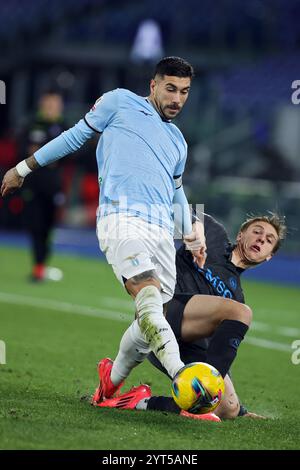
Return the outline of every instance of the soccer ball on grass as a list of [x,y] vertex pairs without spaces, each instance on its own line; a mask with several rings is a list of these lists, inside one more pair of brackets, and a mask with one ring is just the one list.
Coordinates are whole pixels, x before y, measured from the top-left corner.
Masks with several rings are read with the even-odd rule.
[[212,366],[206,363],[200,362],[197,362],[186,365],[177,373],[172,382],[172,396],[177,405],[182,409],[194,414],[202,414],[211,412],[217,408],[224,394],[225,390],[224,380],[219,372]]

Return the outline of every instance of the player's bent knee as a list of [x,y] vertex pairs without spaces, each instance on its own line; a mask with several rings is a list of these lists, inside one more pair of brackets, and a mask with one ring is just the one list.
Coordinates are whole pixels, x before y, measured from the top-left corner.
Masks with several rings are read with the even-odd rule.
[[251,323],[253,314],[251,309],[248,305],[244,304],[243,305],[243,322],[249,326]]
[[[252,318],[252,311],[250,307],[248,305],[240,303],[234,301],[234,303],[230,304],[230,308],[228,308],[228,313],[227,311],[226,317],[229,319],[237,320],[242,322],[249,326],[251,324]],[[229,304],[227,304],[227,307],[229,307]]]
[[234,419],[238,417],[240,406],[239,402],[238,401],[233,404],[227,404],[227,406],[223,408],[222,416],[218,416],[222,419]]

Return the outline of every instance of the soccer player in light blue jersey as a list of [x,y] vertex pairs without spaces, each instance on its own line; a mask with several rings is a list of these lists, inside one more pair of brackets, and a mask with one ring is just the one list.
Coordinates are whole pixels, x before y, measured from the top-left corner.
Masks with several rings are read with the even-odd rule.
[[145,99],[126,89],[117,89],[104,94],[82,120],[5,174],[0,192],[4,196],[21,186],[26,175],[37,168],[47,165],[78,149],[90,138],[97,134],[101,135],[96,152],[99,172],[100,196],[97,220],[97,234],[100,246],[117,277],[135,301],[136,318],[122,337],[118,354],[114,362],[107,358],[99,362],[98,368],[100,383],[93,398],[94,405],[115,394],[132,369],[144,359],[152,350],[172,379],[184,365],[180,358],[178,345],[174,334],[163,313],[164,306],[173,296],[176,278],[175,251],[173,240],[173,202],[181,209],[175,212],[185,243],[196,258],[201,259],[205,248],[204,230],[192,227],[189,209],[182,185],[182,177],[187,155],[187,145],[181,132],[172,122],[187,101],[194,70],[189,63],[179,57],[166,57],[157,64],[153,78],[150,83],[150,95]]

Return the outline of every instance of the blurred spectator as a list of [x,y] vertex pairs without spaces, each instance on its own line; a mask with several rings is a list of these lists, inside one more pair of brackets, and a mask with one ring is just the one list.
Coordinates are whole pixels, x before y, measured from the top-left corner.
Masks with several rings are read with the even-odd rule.
[[[56,163],[50,165],[39,170],[38,175],[34,172],[26,178],[23,191],[23,196],[26,203],[25,216],[25,226],[30,234],[32,250],[33,266],[30,279],[33,281],[43,281],[47,276],[46,264],[50,255],[51,249],[51,233],[56,221],[57,209],[64,201],[64,196],[62,192],[61,167]],[[26,129],[24,135],[24,149],[27,158],[49,141],[61,134],[66,128],[63,118],[63,100],[61,95],[54,90],[49,90],[41,96],[37,113]]]
[[254,139],[260,154],[260,158],[263,164],[263,169],[260,170],[259,174],[255,175],[258,178],[274,181],[293,181],[295,175],[295,171],[284,154],[272,144],[270,136],[270,127],[266,121],[257,120],[254,132]]
[[18,150],[16,141],[9,130],[7,128],[0,137],[0,166],[1,170],[6,170],[13,166],[17,163],[17,154]]
[[145,62],[154,63],[164,55],[163,53],[162,38],[159,24],[155,21],[151,19],[146,19],[141,22],[138,29],[134,42],[131,53],[131,57],[134,62]]
[[[5,129],[0,136],[0,179],[1,181],[5,173],[9,168],[14,166],[17,162],[18,148],[17,143],[9,129]],[[5,201],[0,198],[0,227],[9,221],[15,217],[13,216],[19,217],[21,211],[23,207],[23,202],[17,194],[13,198],[9,198]]]

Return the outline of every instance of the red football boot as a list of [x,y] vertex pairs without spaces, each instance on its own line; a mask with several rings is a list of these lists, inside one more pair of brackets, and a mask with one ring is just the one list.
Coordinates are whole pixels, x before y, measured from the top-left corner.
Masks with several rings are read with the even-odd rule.
[[151,388],[147,385],[143,384],[137,387],[134,387],[128,392],[116,397],[105,399],[99,403],[94,406],[122,409],[129,409],[133,410],[136,406],[139,401],[145,398],[151,398]]
[[217,422],[221,422],[221,420],[218,416],[213,413],[199,414],[193,414],[188,412],[184,410],[183,409],[180,413],[181,416],[192,419],[201,420],[213,421]]
[[113,365],[113,361],[109,358],[103,358],[98,364],[99,384],[91,400],[91,404],[96,406],[106,398],[111,398],[114,394],[118,394],[120,390],[124,383],[123,381],[118,385],[114,385],[110,379],[111,371]]

